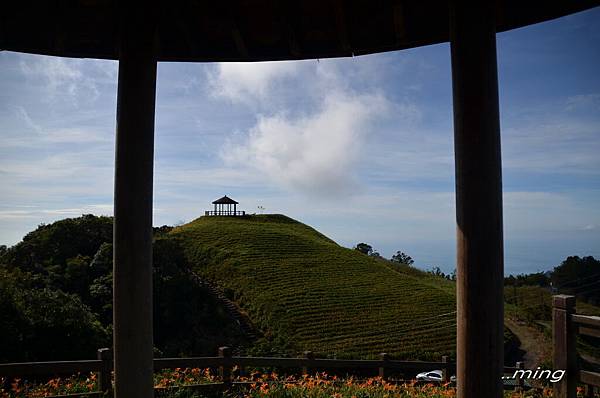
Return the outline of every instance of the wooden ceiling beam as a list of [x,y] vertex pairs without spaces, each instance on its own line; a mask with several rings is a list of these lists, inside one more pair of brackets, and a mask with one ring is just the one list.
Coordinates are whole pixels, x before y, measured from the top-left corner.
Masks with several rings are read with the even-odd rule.
[[348,52],[352,52],[352,46],[348,34],[346,14],[342,0],[334,0],[334,8],[335,12],[336,28],[338,36],[339,41],[343,51]]
[[189,51],[194,54],[199,54],[199,47],[196,40],[195,40],[190,31],[190,26],[183,23],[184,19],[182,16],[184,16],[186,12],[180,8],[178,8],[175,15],[176,25],[181,32],[184,40],[187,46]]
[[397,45],[405,42],[407,37],[406,33],[406,29],[404,11],[402,3],[398,0],[393,5],[393,20],[395,36]]
[[302,50],[297,38],[296,30],[294,26],[293,10],[290,9],[291,5],[291,2],[274,0],[271,2],[281,17],[280,18],[282,40],[287,43],[287,47],[292,58],[302,58]]
[[243,58],[249,59],[249,53],[242,34],[235,19],[233,21],[233,26],[231,30],[231,34],[236,46],[239,55]]

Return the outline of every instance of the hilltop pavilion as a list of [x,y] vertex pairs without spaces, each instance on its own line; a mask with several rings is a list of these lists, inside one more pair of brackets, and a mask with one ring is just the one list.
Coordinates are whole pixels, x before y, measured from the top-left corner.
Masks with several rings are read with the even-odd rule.
[[205,211],[205,216],[244,216],[246,211],[237,211],[237,206],[238,202],[232,199],[226,195],[212,202],[214,206],[214,211]]

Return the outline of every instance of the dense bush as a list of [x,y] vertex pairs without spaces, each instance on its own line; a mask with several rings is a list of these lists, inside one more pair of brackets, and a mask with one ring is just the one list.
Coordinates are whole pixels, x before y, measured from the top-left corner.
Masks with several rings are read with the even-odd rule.
[[[97,347],[111,346],[112,314],[112,218],[86,215],[78,218],[62,220],[49,225],[42,225],[25,237],[23,241],[10,248],[0,250],[0,361],[26,361],[94,358]],[[157,351],[169,356],[186,355],[214,355],[220,345],[238,345],[244,342],[238,327],[208,292],[195,285],[185,271],[185,264],[177,240],[168,238],[171,227],[154,228],[158,238],[154,245],[154,313],[155,343]]]
[[[95,315],[76,295],[64,293],[60,290],[51,290],[47,288],[30,288],[30,283],[16,280],[15,276],[4,272],[0,281],[0,314],[2,325],[0,332],[0,361],[11,361],[52,360],[90,358],[94,356],[96,349],[108,343],[108,334]],[[26,274],[21,277],[27,278]]]

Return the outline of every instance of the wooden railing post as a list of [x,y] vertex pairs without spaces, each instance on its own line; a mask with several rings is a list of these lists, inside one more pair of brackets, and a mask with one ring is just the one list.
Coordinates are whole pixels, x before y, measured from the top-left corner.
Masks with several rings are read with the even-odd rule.
[[595,397],[594,390],[594,386],[590,385],[586,385],[585,388],[585,395],[583,395],[587,398],[593,398]]
[[387,353],[380,353],[380,358],[383,363],[382,362],[382,366],[379,367],[379,377],[383,379],[385,379],[386,375],[386,370],[387,362],[389,359],[389,357]]
[[228,385],[231,384],[232,379],[231,378],[231,365],[230,360],[232,356],[232,352],[230,347],[219,347],[219,357],[224,358],[224,363],[219,368],[219,375],[221,378],[223,383]]
[[8,376],[0,376],[0,379],[2,379],[1,388],[5,390],[6,391],[11,391],[12,387],[11,385],[13,378]]
[[112,389],[112,379],[111,375],[112,365],[112,358],[113,360],[112,350],[108,348],[102,348],[97,350],[97,359],[102,361],[100,373],[99,371],[98,376],[98,390],[104,393],[109,393]]
[[444,363],[442,370],[442,382],[445,383],[449,381],[448,371],[448,367],[447,362],[448,364],[449,360],[448,356],[444,355],[443,357],[442,355],[442,363]]
[[575,311],[575,305],[576,301],[574,296],[562,295],[555,295],[553,298],[553,365],[554,371],[559,370],[565,370],[565,375],[561,381],[554,383],[554,398],[575,398],[578,378],[575,336],[571,316]]
[[[312,351],[305,351],[304,353],[304,357],[309,360],[314,360],[314,355]],[[303,366],[302,369],[302,374],[304,375],[308,375],[308,371],[309,367],[307,366]]]
[[[520,377],[515,379],[515,385],[517,390],[520,391],[524,384],[523,379],[524,378]],[[517,370],[524,370],[524,363],[519,361],[520,362],[516,362],[515,366]]]

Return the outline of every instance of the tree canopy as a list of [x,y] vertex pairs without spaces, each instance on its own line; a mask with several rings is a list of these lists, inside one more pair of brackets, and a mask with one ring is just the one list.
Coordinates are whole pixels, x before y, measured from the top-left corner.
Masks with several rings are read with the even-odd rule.
[[393,255],[391,259],[392,262],[403,263],[401,264],[411,265],[415,262],[414,261],[410,256],[401,251],[397,251],[396,254]]
[[371,245],[368,244],[363,242],[364,243],[358,243],[355,247],[354,249],[366,255],[370,255],[373,253],[373,249]]
[[[86,215],[77,218],[67,219],[39,227],[25,236],[23,241],[10,248],[0,247],[0,361],[8,362],[94,358],[97,348],[111,346],[112,314],[112,218]],[[170,227],[154,228],[155,238],[153,246],[153,271],[155,345],[159,352],[169,356],[214,355],[220,345],[230,345],[243,339],[238,326],[230,319],[208,291],[196,285],[190,278],[177,240],[169,236]]]

